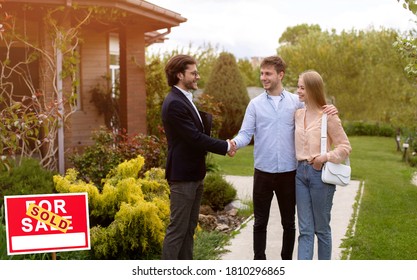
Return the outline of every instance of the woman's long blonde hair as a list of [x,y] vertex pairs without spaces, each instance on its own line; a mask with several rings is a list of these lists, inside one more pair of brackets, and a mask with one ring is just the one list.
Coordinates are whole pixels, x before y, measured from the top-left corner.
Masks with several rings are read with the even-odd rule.
[[303,80],[305,88],[306,92],[307,91],[309,103],[312,103],[311,106],[316,106],[320,108],[325,105],[326,105],[326,97],[324,88],[324,84],[323,80],[321,76],[317,71],[313,70],[308,70],[302,73],[301,73],[299,77]]

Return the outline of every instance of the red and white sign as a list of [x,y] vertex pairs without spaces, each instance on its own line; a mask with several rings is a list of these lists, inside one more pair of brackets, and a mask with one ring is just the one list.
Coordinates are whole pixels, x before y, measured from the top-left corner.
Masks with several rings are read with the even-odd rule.
[[90,244],[88,202],[87,193],[69,193],[65,194],[26,195],[14,196],[4,196],[5,206],[7,241],[8,255],[48,252],[68,251],[79,250],[90,250]]

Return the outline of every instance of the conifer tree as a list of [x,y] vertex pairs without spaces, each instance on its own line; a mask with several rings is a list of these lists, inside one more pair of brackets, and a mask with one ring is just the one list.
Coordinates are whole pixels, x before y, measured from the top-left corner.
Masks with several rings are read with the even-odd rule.
[[216,61],[204,90],[204,93],[214,97],[215,101],[220,102],[220,107],[223,118],[223,123],[219,131],[219,138],[224,139],[230,139],[239,131],[244,115],[247,106],[249,102],[249,97],[244,82],[243,78],[240,72],[235,58],[233,54],[225,52],[222,52]]

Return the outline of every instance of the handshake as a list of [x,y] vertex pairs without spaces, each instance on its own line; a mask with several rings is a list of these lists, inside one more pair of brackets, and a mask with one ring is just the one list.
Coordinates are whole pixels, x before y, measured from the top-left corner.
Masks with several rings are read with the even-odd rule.
[[229,143],[230,147],[229,151],[227,152],[228,156],[233,157],[234,157],[237,151],[237,147],[235,141],[229,139],[225,140]]

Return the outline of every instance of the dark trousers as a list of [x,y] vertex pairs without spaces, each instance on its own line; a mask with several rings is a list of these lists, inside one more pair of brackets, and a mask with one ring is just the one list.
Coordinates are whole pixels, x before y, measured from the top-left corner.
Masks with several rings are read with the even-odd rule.
[[183,182],[170,182],[170,223],[167,229],[163,245],[162,255],[162,259],[167,260],[192,260],[193,256],[194,234],[198,221],[200,207],[203,191],[203,181]]
[[253,228],[254,248],[254,259],[260,259],[265,260],[266,256],[265,252],[266,248],[267,232],[267,227],[269,219],[271,202],[275,192],[277,199],[281,218],[281,222],[283,229],[283,234],[281,256],[282,260],[288,260],[292,259],[295,239],[295,208],[296,204],[295,197],[295,179],[296,171],[280,173],[267,173],[255,169],[254,176],[253,196],[254,212],[254,224]]

